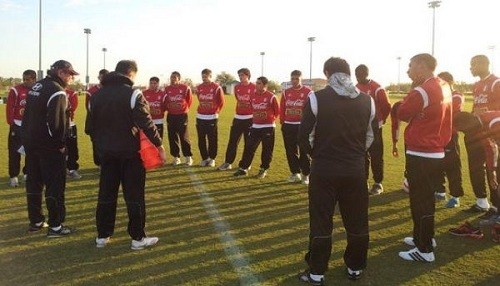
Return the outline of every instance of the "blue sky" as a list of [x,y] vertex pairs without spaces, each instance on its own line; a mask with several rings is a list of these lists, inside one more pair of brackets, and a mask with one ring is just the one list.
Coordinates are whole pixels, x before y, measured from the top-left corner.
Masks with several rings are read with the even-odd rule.
[[[174,69],[195,82],[201,82],[200,73],[203,68],[211,68],[215,74],[225,71],[234,75],[241,66],[250,68],[255,78],[261,74],[261,51],[265,51],[264,62],[264,75],[272,80],[285,81],[293,69],[302,70],[305,78],[309,78],[309,57],[310,47],[307,37],[316,37],[313,47],[313,77],[323,77],[322,64],[330,55],[346,58],[353,68],[362,63],[369,65],[372,78],[384,85],[398,82],[398,62],[397,57],[401,57],[401,82],[409,82],[406,72],[409,58],[418,53],[431,51],[432,10],[426,6],[428,1],[408,0],[283,1],[193,0],[174,1],[90,0],[42,0],[42,69],[46,69],[57,59],[69,60],[81,75],[78,79],[85,82],[86,40],[83,28],[91,28],[89,49],[90,61],[89,74],[91,82],[95,82],[98,70],[103,67],[103,47],[107,48],[106,67],[112,70],[119,59],[135,59],[139,64],[138,84],[146,84],[150,76],[157,75],[164,83]],[[475,80],[469,73],[469,59],[476,54],[486,54],[492,59],[494,72],[500,73],[500,23],[495,0],[445,0],[436,11],[436,31],[435,54],[438,61],[437,71],[449,70],[459,80],[471,82]],[[38,26],[39,0],[0,0],[0,77],[20,77],[23,70],[28,68],[38,70]]]

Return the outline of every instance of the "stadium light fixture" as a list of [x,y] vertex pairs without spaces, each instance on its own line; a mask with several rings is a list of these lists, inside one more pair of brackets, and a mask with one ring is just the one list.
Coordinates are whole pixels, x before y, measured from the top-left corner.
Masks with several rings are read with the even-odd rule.
[[106,67],[106,56],[107,48],[103,47],[102,49],[103,55],[103,69],[107,68]]

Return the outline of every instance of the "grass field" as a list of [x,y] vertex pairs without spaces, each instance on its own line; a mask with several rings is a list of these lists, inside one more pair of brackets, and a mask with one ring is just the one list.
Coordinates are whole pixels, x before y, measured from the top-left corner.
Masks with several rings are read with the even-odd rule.
[[[8,188],[7,155],[3,156],[0,166],[0,285],[284,285],[301,285],[295,275],[305,267],[303,259],[307,246],[308,230],[307,191],[305,186],[285,182],[289,175],[280,128],[277,128],[275,150],[269,176],[262,180],[255,178],[260,162],[260,155],[256,155],[249,177],[234,178],[229,171],[223,172],[197,166],[200,160],[196,139],[194,108],[191,112],[190,130],[195,160],[193,167],[177,167],[167,166],[147,174],[146,192],[147,212],[147,234],[160,237],[160,242],[153,248],[137,252],[130,250],[130,239],[126,233],[127,217],[123,200],[120,196],[115,235],[108,247],[101,249],[95,247],[95,212],[98,183],[98,170],[93,166],[89,139],[83,132],[85,111],[81,106],[77,113],[82,180],[68,181],[66,193],[67,225],[78,228],[77,234],[62,239],[47,239],[44,233],[26,234],[28,224],[24,184],[17,188]],[[448,234],[448,229],[469,220],[477,224],[477,216],[463,212],[474,200],[463,155],[465,196],[459,209],[445,209],[441,203],[436,208],[436,262],[428,264],[402,261],[396,253],[408,249],[402,242],[403,237],[410,235],[412,227],[407,194],[400,190],[404,158],[392,158],[390,150],[390,128],[387,124],[384,130],[385,143],[385,191],[381,196],[370,197],[370,243],[368,267],[357,285],[500,285],[500,246],[492,243],[488,232],[482,240],[455,237]],[[340,218],[336,215],[332,258],[326,276],[326,285],[347,285],[351,283],[346,277],[342,256],[345,245],[345,233]],[[217,165],[223,162],[235,102],[229,97],[220,117]],[[2,123],[0,130],[0,148],[6,155],[8,127]],[[5,105],[0,105],[0,112],[4,119]],[[240,148],[237,160],[242,156]]]

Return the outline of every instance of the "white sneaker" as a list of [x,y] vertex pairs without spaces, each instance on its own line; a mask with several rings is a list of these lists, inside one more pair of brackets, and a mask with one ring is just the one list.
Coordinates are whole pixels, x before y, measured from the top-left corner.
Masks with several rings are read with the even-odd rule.
[[216,163],[214,159],[212,159],[208,158],[208,161],[207,166],[211,167],[215,167]]
[[188,166],[192,166],[193,162],[193,160],[191,156],[186,156],[185,159],[185,164]]
[[302,178],[302,184],[307,185],[309,185],[309,175],[303,175]]
[[140,241],[134,240],[132,240],[131,245],[131,249],[134,250],[141,250],[145,248],[156,244],[159,240],[159,238],[157,237],[143,237]]
[[110,237],[107,237],[103,238],[96,238],[95,240],[97,249],[98,248],[104,248],[110,240]]
[[181,161],[179,157],[174,157],[173,163],[172,164],[173,166],[177,166],[181,164]]
[[208,165],[210,158],[203,160],[200,162],[200,166],[204,167],[208,166]]
[[289,177],[288,177],[287,181],[292,183],[295,182],[299,182],[303,179],[302,178],[300,173],[295,173],[293,174]]
[[70,170],[67,174],[67,176],[68,178],[77,180],[82,178],[82,177],[78,172],[77,170]]
[[218,170],[222,171],[226,170],[230,170],[232,169],[232,165],[229,163],[226,162],[224,163],[217,168]]
[[13,177],[9,179],[9,186],[12,187],[18,187],[19,185],[18,179],[17,177]]
[[[405,237],[403,241],[404,241],[404,243],[410,246],[415,246],[415,244],[413,238],[414,237]],[[432,240],[432,244],[433,248],[436,248],[437,246],[436,240],[433,237]]]
[[23,181],[26,182],[27,180],[27,174],[24,174],[23,177]]
[[427,253],[423,253],[418,250],[416,247],[408,251],[400,252],[399,251],[399,256],[403,259],[409,261],[433,262],[435,261],[435,257],[433,252]]

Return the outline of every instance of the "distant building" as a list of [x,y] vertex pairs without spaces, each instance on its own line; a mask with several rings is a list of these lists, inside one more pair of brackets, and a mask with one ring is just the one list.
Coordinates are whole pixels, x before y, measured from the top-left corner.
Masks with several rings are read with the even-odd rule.
[[[302,84],[305,86],[307,86],[314,90],[318,90],[324,88],[325,85],[326,87],[327,81],[326,79],[318,78],[313,78],[312,81],[303,78],[302,80]],[[281,85],[282,90],[289,88],[292,86],[291,81],[286,81],[288,82],[282,82]]]
[[223,87],[224,93],[227,94],[234,94],[234,90],[235,86],[239,84],[241,82],[234,80],[230,82],[225,84]]

